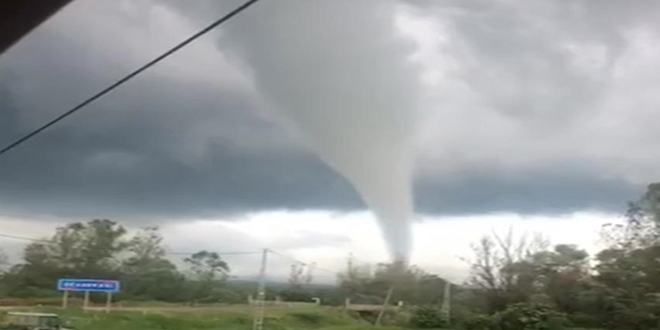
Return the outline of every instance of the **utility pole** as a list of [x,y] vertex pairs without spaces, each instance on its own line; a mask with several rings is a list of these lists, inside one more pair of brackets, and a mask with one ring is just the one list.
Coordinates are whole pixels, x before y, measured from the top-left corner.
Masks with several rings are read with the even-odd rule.
[[83,311],[87,311],[88,310],[89,302],[89,296],[90,292],[89,291],[85,291],[84,294]]
[[388,309],[390,300],[394,290],[394,285],[392,285],[389,289],[386,296],[381,309],[379,313],[375,322],[375,326],[380,326],[383,317],[387,309]]
[[267,256],[269,251],[267,248],[263,250],[262,260],[259,275],[259,279],[257,295],[255,304],[256,312],[254,318],[253,326],[253,330],[263,330],[263,325],[265,310],[265,302],[266,278],[266,274]]
[[451,316],[450,309],[451,308],[450,303],[451,299],[450,295],[451,283],[448,281],[446,281],[444,291],[443,300],[441,308],[441,316],[445,321],[447,325],[449,325]]

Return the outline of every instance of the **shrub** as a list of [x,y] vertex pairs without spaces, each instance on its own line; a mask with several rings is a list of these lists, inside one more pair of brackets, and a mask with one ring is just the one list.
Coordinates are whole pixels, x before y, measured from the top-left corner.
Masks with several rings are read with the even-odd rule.
[[414,311],[410,319],[410,322],[413,327],[424,329],[435,328],[441,328],[445,326],[446,322],[443,318],[441,314],[439,309],[432,307],[420,307]]
[[606,321],[604,322],[607,327],[612,328],[624,328],[633,330],[644,329],[657,329],[660,322],[657,315],[644,306],[633,306],[621,304],[617,304],[617,306],[609,310],[609,314],[605,317]]
[[308,324],[317,325],[321,324],[324,319],[324,315],[318,312],[306,311],[299,311],[295,312],[290,312],[289,315],[294,318],[300,321]]
[[600,328],[603,326],[603,322],[599,318],[594,315],[591,315],[583,313],[576,313],[568,316],[568,321],[572,327],[585,328]]
[[564,315],[555,311],[551,308],[545,305],[531,304],[522,303],[509,306],[506,310],[500,312],[493,316],[493,324],[497,326],[498,330],[554,330],[563,329],[566,323],[566,319]]
[[465,330],[489,330],[493,329],[493,321],[490,316],[484,315],[472,315],[462,320],[462,328]]

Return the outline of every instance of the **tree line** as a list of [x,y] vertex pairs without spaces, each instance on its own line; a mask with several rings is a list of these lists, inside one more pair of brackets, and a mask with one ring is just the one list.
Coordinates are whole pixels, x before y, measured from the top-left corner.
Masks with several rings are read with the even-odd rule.
[[593,256],[575,245],[561,245],[551,246],[542,236],[515,238],[511,231],[504,235],[493,234],[484,237],[473,245],[474,256],[470,259],[471,275],[459,300],[459,312],[480,323],[474,329],[488,329],[488,320],[502,323],[502,318],[510,317],[511,329],[525,329],[519,321],[532,319],[529,315],[533,314],[535,319],[562,319],[566,323],[586,328],[631,329],[660,329],[660,183],[649,185],[646,192],[638,201],[630,203],[623,224],[603,224],[602,238],[607,247]]
[[163,239],[157,227],[144,228],[129,238],[125,227],[113,221],[101,219],[72,223],[58,228],[50,239],[32,242],[24,248],[23,262],[12,266],[0,273],[0,297],[25,298],[56,296],[55,287],[56,279],[67,278],[116,279],[121,281],[122,289],[117,298],[139,300],[158,300],[172,302],[239,299],[245,299],[221,291],[230,271],[229,265],[215,252],[201,251],[184,258],[185,270],[180,270],[166,255]]
[[[660,324],[660,184],[651,184],[640,200],[630,203],[623,223],[603,225],[603,237],[607,247],[593,256],[575,245],[566,244],[551,246],[542,235],[516,237],[512,231],[484,236],[472,245],[474,255],[465,257],[471,268],[471,275],[465,283],[452,286],[451,302],[452,306],[451,320],[443,320],[440,311],[446,281],[417,267],[394,263],[385,263],[374,266],[351,266],[339,275],[336,286],[314,285],[310,273],[305,273],[300,265],[293,265],[287,283],[269,286],[266,298],[290,301],[309,301],[319,297],[323,304],[342,305],[347,299],[358,304],[381,304],[392,286],[391,303],[403,301],[405,306],[413,306],[413,323],[420,327],[436,327],[449,321],[469,329],[526,329],[524,322],[558,322],[583,327],[622,329],[643,329],[658,328]],[[0,272],[0,297],[49,297],[55,295],[54,286],[58,278],[74,277],[119,279],[123,284],[118,300],[150,300],[187,303],[245,303],[247,296],[255,291],[255,283],[227,281],[231,267],[216,252],[200,251],[185,258],[180,269],[166,255],[162,237],[157,228],[146,228],[131,236],[123,226],[110,220],[93,220],[85,223],[73,223],[58,228],[51,238],[29,244],[24,250],[23,261]],[[6,260],[0,256],[0,266]],[[546,329],[540,326],[532,329]]]

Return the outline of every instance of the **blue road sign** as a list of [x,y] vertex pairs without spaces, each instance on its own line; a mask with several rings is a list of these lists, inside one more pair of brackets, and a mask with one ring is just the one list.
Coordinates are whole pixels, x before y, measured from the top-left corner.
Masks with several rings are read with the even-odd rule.
[[113,280],[80,279],[79,279],[58,279],[57,289],[61,291],[79,291],[102,292],[118,292],[120,288],[120,284],[119,281]]

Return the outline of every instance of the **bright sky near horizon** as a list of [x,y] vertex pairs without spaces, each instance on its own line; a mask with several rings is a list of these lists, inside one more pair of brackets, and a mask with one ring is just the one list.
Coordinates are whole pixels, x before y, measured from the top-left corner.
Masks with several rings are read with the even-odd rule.
[[[294,212],[277,211],[251,214],[240,220],[195,220],[185,223],[175,223],[164,225],[161,229],[165,239],[165,244],[170,252],[194,252],[204,249],[221,252],[258,252],[250,255],[227,255],[223,256],[230,264],[234,276],[246,279],[256,278],[260,261],[259,250],[269,248],[306,263],[314,262],[323,269],[316,271],[315,280],[321,283],[333,283],[337,276],[329,271],[342,272],[346,269],[349,252],[354,255],[356,265],[374,265],[388,260],[384,244],[375,220],[369,212],[338,214],[317,211],[307,212]],[[537,216],[523,217],[511,214],[433,218],[423,218],[414,225],[414,250],[411,262],[430,272],[459,283],[463,282],[469,274],[469,266],[464,259],[472,257],[470,244],[475,242],[483,235],[488,235],[494,232],[504,236],[511,227],[515,236],[541,234],[553,244],[576,244],[593,255],[601,249],[600,231],[602,224],[618,222],[622,218],[604,214],[576,213],[570,215],[554,217]],[[28,222],[15,219],[0,219],[0,227],[6,233],[18,236],[49,237],[57,223],[52,220],[44,222]],[[284,280],[288,276],[292,260],[272,256],[269,262],[269,274],[272,280]],[[27,242],[0,237],[0,245],[8,251],[13,262],[18,261],[22,249]],[[174,261],[186,256],[170,255]]]

